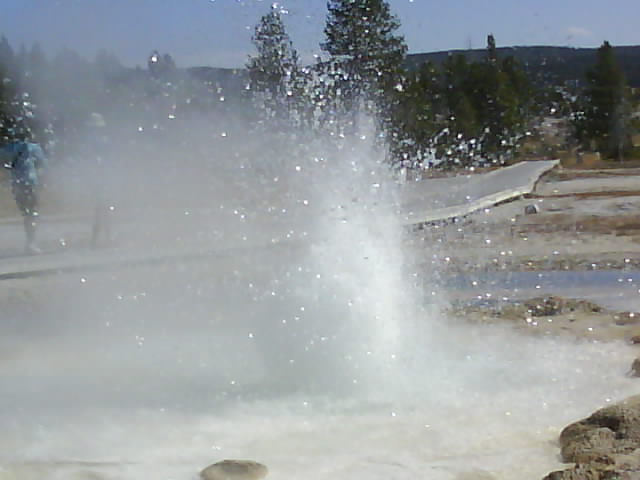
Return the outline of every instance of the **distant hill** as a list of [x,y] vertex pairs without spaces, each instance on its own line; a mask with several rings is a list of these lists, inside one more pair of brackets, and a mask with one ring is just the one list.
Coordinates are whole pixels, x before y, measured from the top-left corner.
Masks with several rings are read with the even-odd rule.
[[[552,83],[560,82],[583,81],[585,72],[596,62],[596,48],[579,48],[544,46],[535,46],[531,47],[508,47],[498,48],[498,57],[513,56],[525,66],[531,77],[541,81]],[[469,61],[477,61],[486,57],[486,49],[474,49],[472,50],[454,50],[426,53],[410,54],[407,58],[407,65],[410,69],[414,69],[429,61],[440,65],[449,55],[464,54]],[[613,49],[631,87],[640,87],[640,46],[620,46]]]
[[[586,71],[595,63],[597,48],[578,48],[543,46],[533,47],[506,47],[498,48],[498,58],[513,56],[524,65],[530,77],[536,84],[555,84],[567,82],[583,82]],[[203,66],[177,70],[186,73],[188,77],[212,89],[222,92],[227,96],[240,96],[245,89],[248,81],[248,72],[243,68],[232,69]],[[451,55],[465,55],[468,61],[480,61],[486,57],[486,49],[475,49],[471,50],[457,50],[412,54],[407,55],[406,67],[414,70],[424,63],[430,61],[436,64],[441,64]],[[640,46],[613,47],[618,60],[626,75],[628,82],[631,86],[640,88]],[[148,70],[130,69],[121,77],[124,81],[148,75]]]

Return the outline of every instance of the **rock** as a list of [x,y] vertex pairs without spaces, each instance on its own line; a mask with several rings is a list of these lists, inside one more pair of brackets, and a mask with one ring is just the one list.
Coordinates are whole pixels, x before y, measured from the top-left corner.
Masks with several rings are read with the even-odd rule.
[[555,471],[545,476],[543,480],[601,480],[599,469],[580,465],[569,469],[556,471]]
[[601,468],[596,465],[577,465],[565,470],[555,471],[544,477],[544,480],[640,480],[640,472],[635,468],[628,469],[623,467],[611,466],[605,466]]
[[629,398],[621,402],[599,410],[586,419],[574,423],[566,427],[560,434],[560,443],[563,462],[573,462],[585,455],[590,457],[596,452],[610,454],[629,453],[640,447],[640,394]]
[[620,326],[633,325],[640,323],[640,314],[635,312],[621,312],[614,315],[615,324]]
[[107,477],[103,475],[93,471],[80,471],[75,473],[70,477],[64,477],[73,480],[106,480]]
[[619,454],[614,456],[615,465],[623,469],[640,472],[640,449],[635,449],[632,453],[628,454]]
[[573,429],[567,427],[561,436],[561,456],[564,462],[585,463],[590,463],[596,461],[606,462],[605,457],[614,450],[615,434],[611,429],[605,427],[597,428],[590,428],[581,424],[577,424]]
[[537,214],[539,213],[539,209],[538,205],[534,204],[529,204],[524,207],[524,212],[526,215]]
[[560,314],[565,308],[566,301],[564,298],[555,296],[550,296],[546,297],[537,297],[523,302],[533,317],[543,316],[552,316]]
[[257,462],[248,460],[223,460],[207,467],[200,472],[200,477],[204,480],[258,480],[267,476],[268,470],[266,466]]
[[[577,464],[570,468],[553,472],[546,476],[544,480],[640,480],[640,394],[615,404],[598,410],[587,418],[567,426],[560,434],[561,457],[564,462]],[[640,359],[638,359],[638,368],[640,371]]]
[[495,477],[488,472],[481,470],[473,470],[471,471],[463,472],[459,473],[455,476],[455,480],[495,480]]
[[[561,457],[564,462],[577,464],[570,468],[553,472],[546,476],[544,480],[640,480],[640,395],[636,395],[616,404],[598,410],[587,418],[567,426],[560,434]],[[635,363],[640,373],[640,358]]]
[[608,462],[597,462],[586,464],[578,464],[573,467],[563,470],[553,472],[546,476],[544,480],[640,480],[640,450],[637,450],[630,454],[618,454],[607,457]]
[[588,313],[598,313],[603,311],[601,306],[588,300],[574,299],[570,299],[551,295],[549,296],[532,298],[523,303],[533,317],[548,316],[553,316],[578,311]]
[[633,377],[640,377],[640,356],[633,361],[631,368],[630,375]]

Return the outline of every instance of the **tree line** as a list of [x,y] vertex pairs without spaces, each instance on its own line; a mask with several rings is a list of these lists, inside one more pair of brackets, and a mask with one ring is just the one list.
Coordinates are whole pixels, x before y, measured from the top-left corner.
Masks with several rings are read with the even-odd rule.
[[394,166],[450,168],[502,164],[516,158],[522,144],[532,136],[544,117],[565,114],[570,120],[570,143],[577,143],[581,149],[598,150],[608,157],[620,158],[631,149],[632,133],[638,130],[632,119],[635,102],[608,41],[599,49],[596,62],[578,85],[537,83],[528,76],[524,67],[512,55],[498,56],[495,37],[489,34],[484,58],[470,61],[462,54],[451,55],[441,64],[426,62],[413,69],[406,68],[407,47],[402,36],[398,34],[400,24],[385,0],[329,0],[324,41],[320,47],[328,57],[311,66],[301,66],[298,55],[288,35],[280,12],[277,7],[262,17],[255,28],[253,40],[257,53],[247,65],[254,97],[265,124],[324,129],[329,127],[340,133],[354,129],[362,114],[374,117],[378,136],[388,148],[390,161]]
[[598,150],[608,157],[622,160],[625,154],[632,149],[632,137],[633,133],[640,131],[638,121],[633,119],[637,103],[634,99],[625,77],[616,59],[613,49],[606,40],[598,50],[596,64],[586,73],[586,86],[573,104],[572,119],[575,137],[583,149]]

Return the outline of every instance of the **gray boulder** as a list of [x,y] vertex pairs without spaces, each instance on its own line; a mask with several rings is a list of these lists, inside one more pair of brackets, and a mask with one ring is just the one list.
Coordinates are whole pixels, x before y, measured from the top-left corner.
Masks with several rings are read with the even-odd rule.
[[609,428],[605,427],[591,428],[589,426],[579,425],[572,429],[564,431],[565,437],[561,437],[561,456],[564,462],[571,462],[583,464],[600,461],[604,461],[605,458],[615,450],[616,434]]
[[616,404],[600,409],[587,418],[569,425],[561,432],[560,443],[563,462],[578,462],[580,455],[595,451],[605,451],[611,453],[629,453],[640,447],[640,395],[636,395]]
[[640,480],[640,472],[637,467],[627,468],[625,466],[607,465],[599,465],[589,464],[585,465],[579,464],[573,467],[563,470],[555,471],[544,477],[544,480]]
[[536,317],[544,317],[560,315],[574,312],[593,313],[598,313],[604,311],[601,306],[593,302],[587,300],[566,298],[552,295],[537,297],[524,301],[523,304],[527,309],[531,316]]
[[561,457],[564,462],[577,464],[571,468],[550,473],[544,480],[640,480],[640,395],[636,395],[616,404],[600,409],[587,418],[567,426],[560,434]]
[[621,312],[614,315],[615,324],[619,326],[636,325],[640,323],[640,313],[635,312],[624,311],[626,312]]
[[268,470],[266,466],[257,462],[248,460],[223,460],[207,467],[200,472],[200,476],[202,480],[259,480],[267,476]]

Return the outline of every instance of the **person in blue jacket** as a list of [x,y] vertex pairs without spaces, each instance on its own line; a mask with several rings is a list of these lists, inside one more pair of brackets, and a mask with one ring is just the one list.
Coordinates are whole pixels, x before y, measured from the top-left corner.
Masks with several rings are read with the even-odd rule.
[[46,166],[47,162],[46,157],[40,145],[27,139],[25,135],[24,135],[1,146],[4,159],[4,167],[10,169],[12,192],[17,205],[23,217],[26,240],[25,253],[30,254],[36,254],[41,252],[36,243],[36,231],[38,216],[38,190],[41,184],[42,171]]

